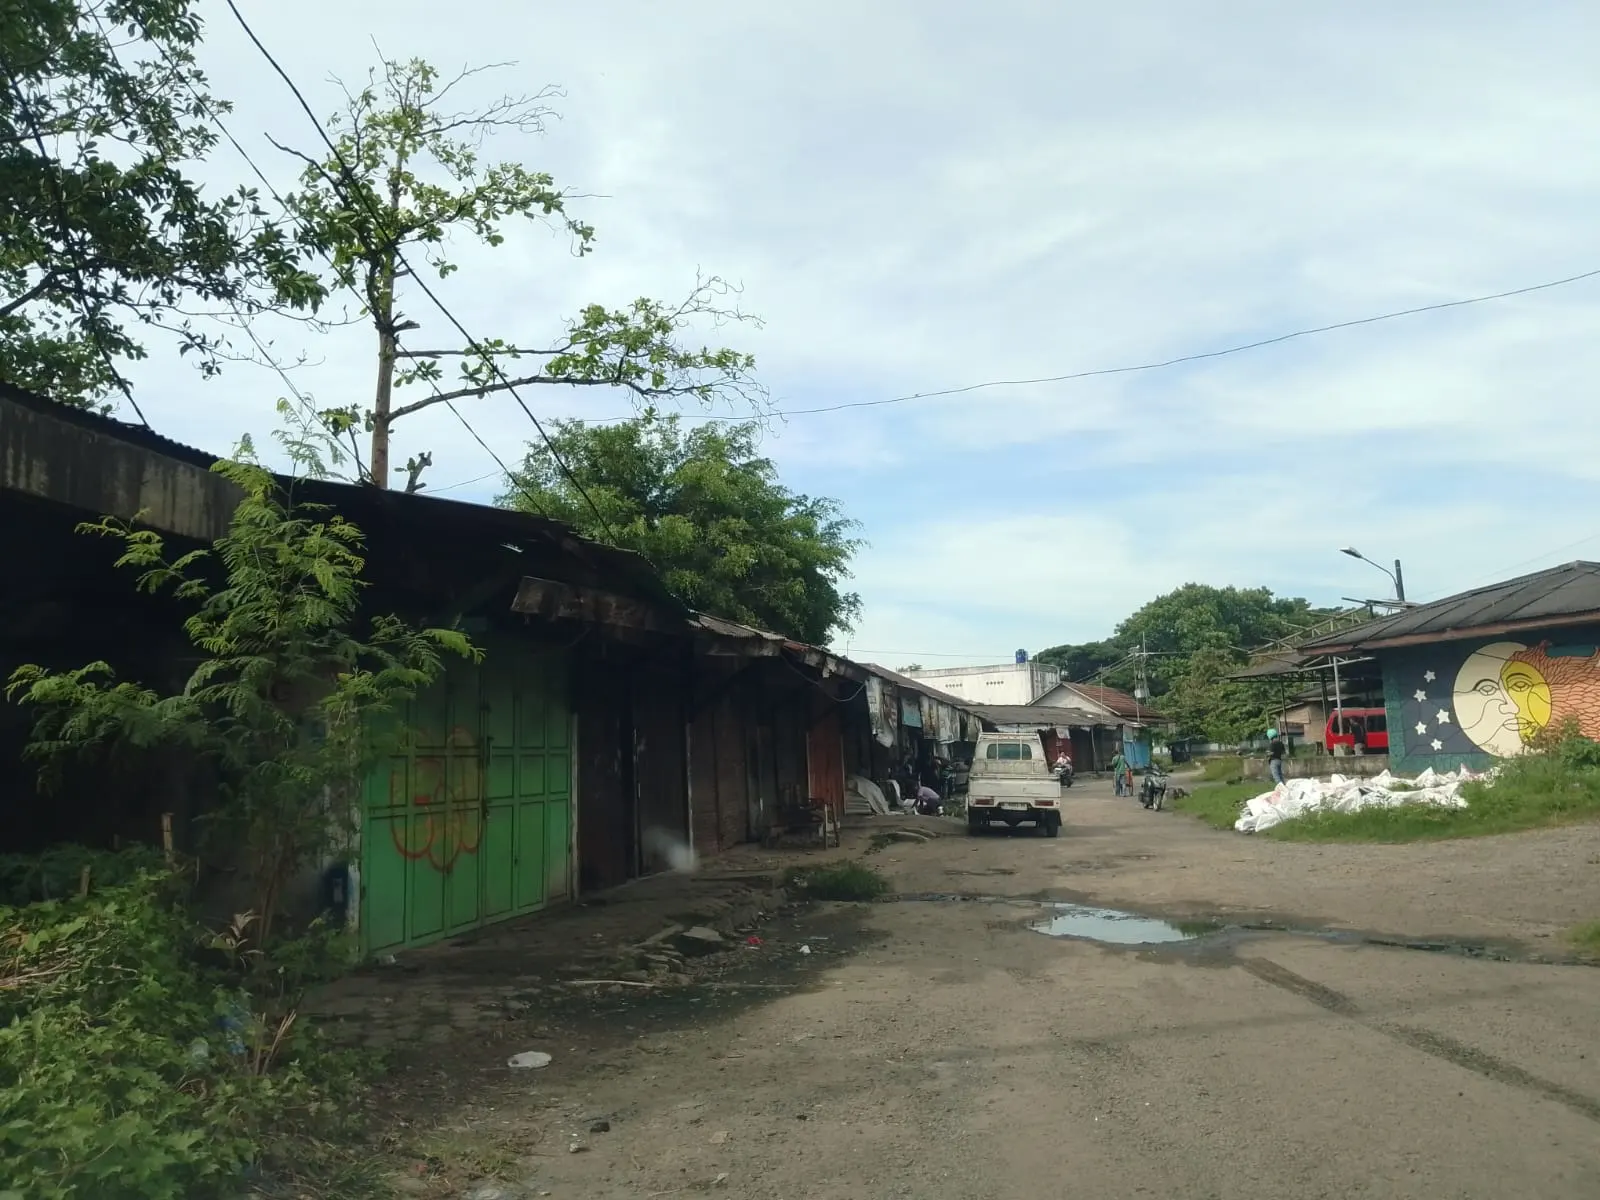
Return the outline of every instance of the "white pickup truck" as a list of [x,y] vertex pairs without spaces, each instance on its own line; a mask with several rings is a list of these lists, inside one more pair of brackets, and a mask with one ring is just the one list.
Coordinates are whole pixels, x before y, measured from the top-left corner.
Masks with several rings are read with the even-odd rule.
[[1039,737],[1031,734],[983,733],[977,741],[969,781],[966,810],[969,833],[978,834],[992,824],[1005,824],[1010,828],[1029,822],[1049,837],[1057,837],[1061,828],[1060,785],[1045,759]]

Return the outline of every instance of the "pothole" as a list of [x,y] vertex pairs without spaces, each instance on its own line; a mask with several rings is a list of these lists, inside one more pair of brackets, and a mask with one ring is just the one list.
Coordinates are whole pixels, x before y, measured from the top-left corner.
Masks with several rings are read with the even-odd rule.
[[1030,923],[1028,929],[1050,936],[1092,941],[1104,944],[1131,946],[1152,945],[1191,941],[1220,931],[1221,926],[1210,922],[1182,922],[1168,921],[1114,909],[1098,908],[1066,903],[1045,905],[1048,914],[1044,919]]

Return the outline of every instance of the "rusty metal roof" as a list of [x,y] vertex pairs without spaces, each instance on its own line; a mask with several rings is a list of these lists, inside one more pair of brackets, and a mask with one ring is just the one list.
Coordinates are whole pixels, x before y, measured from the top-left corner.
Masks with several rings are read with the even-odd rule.
[[1553,626],[1568,626],[1600,621],[1600,562],[1576,561],[1395,612],[1349,629],[1300,644],[1299,650],[1323,655],[1361,649],[1418,644]]
[[1075,726],[1084,727],[1107,726],[1107,718],[1081,710],[1061,707],[1040,705],[978,705],[971,710],[982,719],[996,725],[1034,725],[1040,728]]
[[1064,681],[1059,686],[1066,687],[1093,703],[1100,704],[1118,716],[1132,718],[1136,720],[1160,722],[1168,719],[1155,709],[1118,690],[1100,685]]

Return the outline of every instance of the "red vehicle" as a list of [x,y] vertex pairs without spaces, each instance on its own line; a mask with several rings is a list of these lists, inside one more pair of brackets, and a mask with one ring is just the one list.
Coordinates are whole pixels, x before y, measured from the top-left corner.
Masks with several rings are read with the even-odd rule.
[[1357,745],[1361,745],[1361,753],[1389,753],[1389,743],[1385,708],[1345,708],[1329,716],[1325,729],[1325,746],[1328,753],[1335,753],[1335,745],[1346,746],[1346,753],[1357,753]]

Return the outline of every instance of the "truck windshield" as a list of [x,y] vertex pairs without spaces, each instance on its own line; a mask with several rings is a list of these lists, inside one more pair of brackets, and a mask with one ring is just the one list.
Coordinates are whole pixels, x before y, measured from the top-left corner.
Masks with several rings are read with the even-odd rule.
[[1004,760],[1028,760],[1032,758],[1031,747],[1022,743],[991,743],[986,749],[986,758]]

